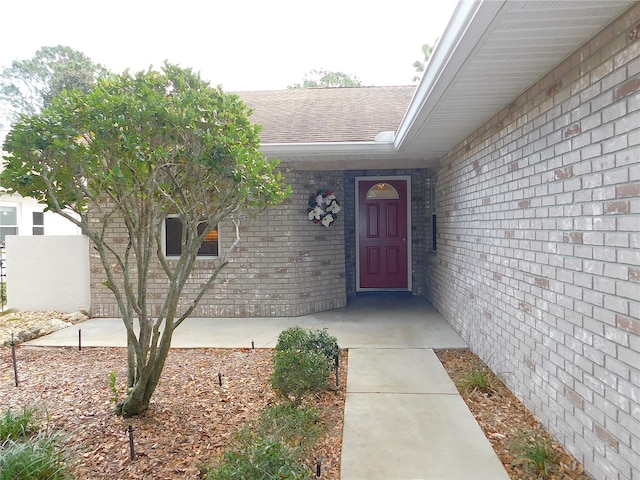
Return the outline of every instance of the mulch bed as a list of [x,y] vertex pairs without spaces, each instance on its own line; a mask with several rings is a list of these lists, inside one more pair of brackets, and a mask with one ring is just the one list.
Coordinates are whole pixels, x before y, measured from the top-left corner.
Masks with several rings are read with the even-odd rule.
[[[222,454],[240,427],[257,418],[266,406],[277,400],[269,382],[272,369],[272,350],[179,349],[171,350],[163,375],[148,411],[137,417],[126,419],[113,414],[112,392],[109,385],[109,372],[115,371],[121,396],[124,392],[126,369],[125,349],[111,348],[49,348],[19,346],[17,350],[19,387],[15,388],[10,349],[3,349],[0,361],[0,406],[20,408],[25,405],[37,406],[46,417],[49,427],[65,435],[77,461],[74,468],[74,479],[200,479],[200,469]],[[323,479],[339,479],[347,362],[345,352],[340,373],[341,381],[340,389],[327,391],[309,402],[321,410],[327,433],[309,455],[309,472],[315,471],[316,456],[323,458]],[[133,428],[135,456],[131,461],[127,430],[130,424]],[[218,373],[222,374],[222,386],[219,385]]]
[[460,393],[481,427],[512,479],[537,480],[542,477],[525,470],[510,451],[510,446],[520,435],[528,433],[541,435],[550,441],[554,452],[558,454],[557,469],[546,478],[553,480],[589,480],[590,476],[585,475],[583,467],[575,458],[568,454],[560,444],[547,432],[543,426],[511,392],[501,380],[497,379],[493,392],[485,393],[478,391],[466,391],[460,387],[460,378],[473,364],[479,364],[489,371],[479,358],[469,350],[438,350],[436,354],[447,372],[457,386]]

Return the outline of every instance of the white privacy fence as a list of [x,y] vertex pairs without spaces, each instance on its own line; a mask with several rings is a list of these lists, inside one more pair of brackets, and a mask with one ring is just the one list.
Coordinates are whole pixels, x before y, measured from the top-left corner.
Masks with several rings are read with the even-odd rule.
[[87,237],[76,235],[72,236],[6,236],[6,269],[7,307],[34,311],[51,310],[69,313],[83,309],[90,310],[90,304],[89,241]]

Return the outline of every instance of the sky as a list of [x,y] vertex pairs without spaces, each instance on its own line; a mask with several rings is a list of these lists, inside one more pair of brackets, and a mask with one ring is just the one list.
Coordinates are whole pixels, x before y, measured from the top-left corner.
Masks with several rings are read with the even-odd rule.
[[415,75],[414,62],[423,59],[421,46],[426,43],[433,44],[443,31],[457,2],[453,0],[326,0],[319,2],[283,0],[181,0],[169,2],[165,0],[20,0],[2,2],[0,9],[0,69],[9,67],[12,61],[31,59],[42,46],[66,45],[80,51],[113,72],[121,72],[126,69],[136,72],[151,67],[159,68],[165,61],[192,68],[213,85],[220,85],[225,91],[264,90],[284,89],[289,85],[302,82],[305,75],[313,70],[339,71],[356,77],[366,86],[409,85]]
[[41,46],[68,45],[117,73],[127,68],[133,71],[160,66],[166,60],[198,71],[205,79],[227,91],[284,89],[291,84],[301,82],[305,74],[314,69],[340,71],[358,77],[364,85],[409,85],[415,73],[412,62],[422,59],[421,44],[434,42],[443,29],[455,5],[455,0],[324,0],[320,2],[281,0],[180,0],[176,1],[120,0],[21,0],[4,2],[0,8],[0,67],[8,67],[14,59],[30,59]]

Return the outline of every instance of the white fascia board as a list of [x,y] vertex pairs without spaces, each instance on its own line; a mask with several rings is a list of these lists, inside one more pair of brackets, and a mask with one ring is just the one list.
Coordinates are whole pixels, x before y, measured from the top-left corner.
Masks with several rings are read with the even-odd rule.
[[394,144],[398,151],[405,145],[409,145],[437,104],[440,98],[465,62],[504,4],[506,0],[460,0],[457,5],[447,26],[442,36],[438,42],[427,65],[424,73],[396,135]]
[[369,154],[387,154],[395,152],[393,141],[386,142],[382,142],[360,141],[362,142],[321,142],[299,143],[279,143],[261,144],[260,151],[266,155],[286,155],[297,156],[320,155],[340,155]]

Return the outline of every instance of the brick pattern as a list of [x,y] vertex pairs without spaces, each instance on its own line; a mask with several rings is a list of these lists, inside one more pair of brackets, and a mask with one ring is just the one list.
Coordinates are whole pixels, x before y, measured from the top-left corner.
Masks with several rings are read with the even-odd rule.
[[640,187],[640,40],[636,32],[640,21],[639,2],[467,139],[443,160],[437,173],[438,253],[429,257],[428,297],[478,354],[504,375],[509,386],[596,479],[640,479]]
[[[284,166],[285,180],[294,188],[292,194],[282,206],[259,214],[256,220],[247,219],[242,222],[240,243],[228,264],[202,300],[194,313],[194,317],[249,317],[296,316],[346,306],[345,277],[344,216],[340,215],[334,224],[327,228],[309,221],[307,215],[308,197],[318,189],[332,188],[342,203],[344,196],[342,172],[298,172]],[[95,252],[91,255],[91,278],[92,314],[96,316],[120,317],[113,294],[101,284],[106,278],[100,261]],[[217,264],[217,260],[200,260],[181,298],[181,311],[185,310],[200,289],[201,284],[208,278],[208,274]],[[149,275],[155,280],[149,284],[149,309],[153,315],[158,315],[166,289],[166,278],[157,264]],[[127,235],[123,225],[109,226],[109,234],[124,247]],[[230,225],[220,225],[221,248],[229,244]]]

